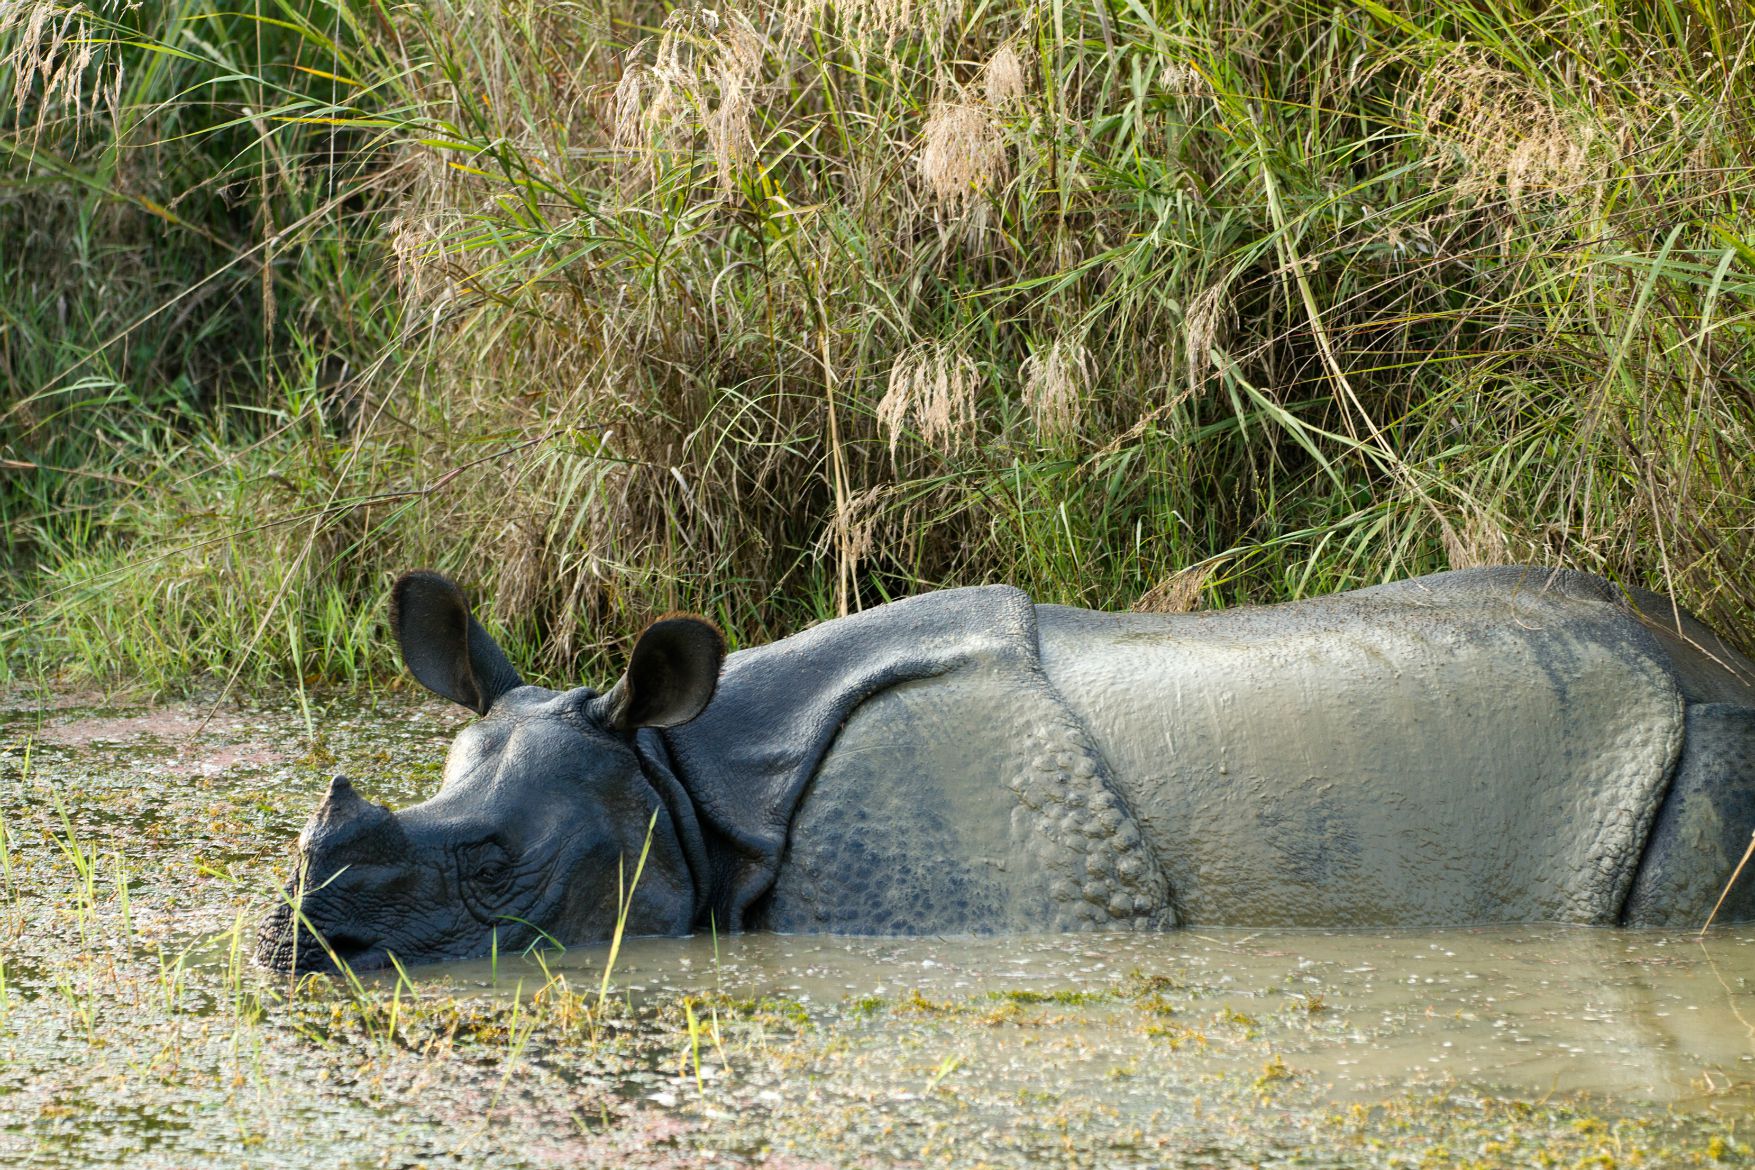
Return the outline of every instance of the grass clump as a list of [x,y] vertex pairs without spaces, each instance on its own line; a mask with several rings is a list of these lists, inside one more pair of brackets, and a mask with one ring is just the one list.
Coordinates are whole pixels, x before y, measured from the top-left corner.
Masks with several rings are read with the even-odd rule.
[[987,997],[992,1000],[1024,1006],[1049,1005],[1072,1007],[1080,1007],[1108,1001],[1114,998],[1111,993],[1091,990],[1063,988],[1049,991],[1030,989],[1008,989],[988,992]]
[[1450,0],[1410,8],[1260,1],[961,5],[770,0],[720,8],[599,0],[389,6],[291,0],[259,14],[199,0],[140,6],[31,0],[0,15],[1,152],[0,443],[7,670],[177,686],[194,673],[249,682],[370,681],[391,671],[376,623],[395,571],[428,564],[464,579],[533,675],[576,678],[651,613],[680,606],[708,613],[746,643],[924,587],[1009,579],[1049,602],[1170,609],[1296,597],[1436,569],[1513,561],[1571,565],[1670,592],[1746,646],[1755,641],[1755,382],[1751,382],[1751,13],[1722,6],[1554,4],[1532,14]]

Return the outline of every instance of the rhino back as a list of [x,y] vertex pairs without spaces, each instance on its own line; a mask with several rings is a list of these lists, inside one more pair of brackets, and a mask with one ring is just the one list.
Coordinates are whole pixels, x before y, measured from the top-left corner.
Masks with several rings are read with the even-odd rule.
[[1660,645],[1603,582],[1582,574],[1476,569],[1285,605],[1182,615],[1109,615],[1058,607],[1038,607],[1042,660],[1051,683],[1087,726],[1133,807],[1168,877],[1181,918],[1188,923],[1358,925],[1531,921],[1616,922],[1682,744],[1683,698]]

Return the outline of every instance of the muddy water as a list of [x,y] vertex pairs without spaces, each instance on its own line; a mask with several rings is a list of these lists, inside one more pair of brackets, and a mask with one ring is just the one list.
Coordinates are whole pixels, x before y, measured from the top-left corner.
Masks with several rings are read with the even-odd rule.
[[[1254,1054],[1224,1042],[1238,1032],[1273,1032],[1277,1054],[1328,1085],[1337,1101],[1363,1100],[1386,1084],[1457,1083],[1527,1094],[1579,1091],[1673,1104],[1722,1096],[1727,1107],[1755,1107],[1755,931],[1724,932],[1703,943],[1662,934],[1585,929],[1520,928],[1387,934],[1213,931],[1174,935],[1070,939],[1064,935],[921,941],[762,937],[722,940],[716,964],[711,940],[640,940],[618,958],[618,984],[639,996],[681,995],[716,988],[735,998],[787,997],[829,1010],[848,1002],[904,999],[916,993],[931,1000],[1029,1004],[1083,994],[1092,1008],[1125,1002],[1130,1010],[1088,1010],[1065,1022],[1107,1052],[1126,1051],[1141,1028],[1128,992],[1143,979],[1162,980],[1185,1026],[1209,1032],[1206,1056],[1215,1067],[1247,1066]],[[588,974],[600,954],[549,960],[554,971]]]
[[241,709],[134,707],[89,699],[13,700],[0,720],[0,1164],[33,1166],[444,1165],[1104,1166],[1720,1165],[1755,1159],[1755,929],[1723,929],[1704,942],[1680,935],[1546,927],[1409,933],[1244,932],[891,940],[759,936],[628,941],[606,981],[604,947],[419,969],[408,980],[286,982],[243,961],[299,826],[331,770],[347,770],[373,798],[404,804],[431,790],[456,713],[392,696],[375,703]]

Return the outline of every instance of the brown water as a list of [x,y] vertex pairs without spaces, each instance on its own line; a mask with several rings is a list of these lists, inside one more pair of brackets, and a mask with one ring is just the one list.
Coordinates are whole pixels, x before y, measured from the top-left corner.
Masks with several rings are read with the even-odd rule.
[[418,969],[411,984],[375,977],[356,989],[319,979],[295,988],[242,961],[299,826],[331,770],[348,770],[374,799],[411,802],[431,788],[456,714],[436,706],[327,704],[314,712],[312,738],[298,709],[227,710],[198,732],[205,709],[105,707],[65,700],[0,709],[0,988],[0,1164],[33,1166],[502,1165],[1422,1165],[1719,1165],[1748,1158],[1755,1093],[1755,929],[1716,930],[1711,937],[1550,927],[1386,933],[1200,931],[1156,936],[1040,936],[901,940],[758,936],[629,941],[604,987],[604,948]]
[[[1070,938],[1064,935],[919,941],[759,936],[722,940],[715,964],[712,940],[644,940],[625,946],[617,964],[618,986],[641,998],[721,990],[737,999],[784,996],[826,1011],[869,997],[896,999],[915,993],[934,1000],[1031,1000],[1073,990],[1127,1005],[1088,1004],[1064,1022],[1109,1053],[1140,1049],[1138,1013],[1126,995],[1132,980],[1165,978],[1179,1017],[1226,1040],[1251,1027],[1231,1022],[1226,1013],[1247,1015],[1297,1069],[1329,1084],[1337,1101],[1361,1100],[1386,1085],[1453,1082],[1526,1094],[1582,1091],[1666,1103],[1717,1102],[1734,1109],[1755,1107],[1755,931],[1727,931],[1704,941],[1647,932],[1528,927],[1389,934],[1211,931],[1173,935]],[[1211,1040],[1207,1056],[1217,1065],[1254,1059],[1250,1048]],[[550,970],[588,976],[602,955],[588,954],[549,961]],[[485,974],[472,963],[449,972],[454,980]]]

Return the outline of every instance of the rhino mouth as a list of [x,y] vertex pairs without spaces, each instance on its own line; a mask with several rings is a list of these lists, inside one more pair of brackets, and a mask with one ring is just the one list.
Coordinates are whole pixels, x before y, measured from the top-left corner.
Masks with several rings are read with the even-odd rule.
[[343,968],[356,972],[389,967],[389,954],[380,941],[339,928],[315,935],[310,928],[296,925],[291,906],[283,903],[274,908],[264,921],[259,932],[255,957],[258,964],[275,971],[292,974],[339,974]]
[[388,966],[387,952],[374,940],[364,938],[345,932],[330,932],[324,940],[329,945],[325,948],[317,948],[323,959],[327,960],[331,957],[353,969],[367,969]]

